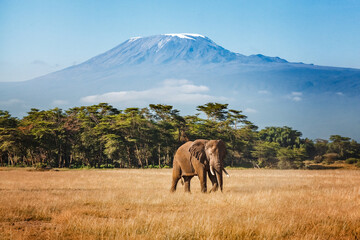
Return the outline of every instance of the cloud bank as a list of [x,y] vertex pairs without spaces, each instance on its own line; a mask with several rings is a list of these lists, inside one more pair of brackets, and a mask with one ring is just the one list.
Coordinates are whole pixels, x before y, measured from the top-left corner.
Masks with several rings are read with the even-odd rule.
[[218,97],[207,94],[210,90],[207,86],[201,85],[196,85],[189,81],[185,79],[168,79],[160,83],[158,87],[140,91],[126,91],[110,92],[103,94],[93,95],[84,97],[79,100],[84,103],[93,104],[101,102],[113,103],[140,104],[158,103],[181,104],[201,104],[212,101],[225,101],[229,100],[225,97]]

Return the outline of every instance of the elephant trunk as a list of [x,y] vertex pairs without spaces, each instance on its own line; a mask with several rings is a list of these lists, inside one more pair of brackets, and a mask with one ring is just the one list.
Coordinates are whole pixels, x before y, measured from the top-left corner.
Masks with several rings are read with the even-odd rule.
[[220,169],[216,169],[216,175],[217,179],[221,192],[223,191],[223,182],[222,169],[224,168],[218,168]]
[[222,163],[219,161],[214,161],[214,162],[210,167],[210,171],[211,169],[215,170],[216,174],[217,181],[221,191],[223,190],[223,180],[222,173],[224,168],[223,167]]
[[214,158],[210,158],[210,173],[215,176],[216,176],[218,185],[219,186],[221,191],[223,190],[223,178],[222,173],[224,170],[223,164],[222,163],[220,159],[215,157]]

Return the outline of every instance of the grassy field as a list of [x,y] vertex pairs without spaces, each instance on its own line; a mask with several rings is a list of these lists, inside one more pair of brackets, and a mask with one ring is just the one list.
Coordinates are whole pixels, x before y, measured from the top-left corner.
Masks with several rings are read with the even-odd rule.
[[1,169],[0,174],[0,239],[360,239],[360,171],[348,170],[229,170],[231,178],[225,178],[224,193],[201,194],[197,177],[192,180],[192,194],[185,194],[180,183],[176,193],[170,194],[171,169],[125,170],[82,170],[38,172],[21,169]]

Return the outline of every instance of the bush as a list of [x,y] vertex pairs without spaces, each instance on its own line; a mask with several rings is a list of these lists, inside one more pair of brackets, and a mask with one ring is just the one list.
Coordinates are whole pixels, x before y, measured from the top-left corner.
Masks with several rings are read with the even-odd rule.
[[93,168],[89,165],[71,165],[70,168],[75,169],[91,169]]
[[349,158],[344,161],[348,164],[355,164],[359,162],[360,162],[360,159],[354,158]]
[[47,167],[47,165],[48,164],[39,162],[35,164],[35,168],[38,169],[43,169]]
[[294,161],[293,164],[294,168],[298,169],[302,169],[305,168],[305,163],[302,161]]
[[100,165],[100,168],[105,168],[103,169],[107,168],[110,169],[114,168],[114,165],[110,164],[104,164]]
[[303,161],[294,161],[292,162],[288,160],[280,159],[278,163],[277,162],[277,167],[280,169],[299,169],[304,168],[305,164]]
[[277,163],[277,167],[280,169],[289,169],[293,168],[293,166],[291,162],[287,160],[282,160],[284,159],[278,161],[280,162]]
[[339,158],[339,154],[335,153],[328,153],[323,155],[324,159],[324,163],[328,164],[332,164],[333,163]]
[[314,158],[314,162],[317,163],[321,163],[323,160],[323,156],[317,155],[319,156],[315,156]]

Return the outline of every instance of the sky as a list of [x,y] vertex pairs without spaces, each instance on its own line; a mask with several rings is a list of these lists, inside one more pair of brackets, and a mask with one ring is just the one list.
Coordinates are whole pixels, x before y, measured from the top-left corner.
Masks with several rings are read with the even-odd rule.
[[305,0],[300,1],[282,0],[241,0],[219,1],[208,0],[160,1],[120,1],[64,0],[60,1],[50,0],[0,0],[0,81],[24,81],[80,63],[110,49],[132,37],[139,36],[147,36],[166,33],[198,33],[208,37],[221,46],[234,52],[248,55],[260,53],[269,56],[278,56],[292,62],[312,63],[318,65],[360,68],[360,0],[319,0],[315,1]]

